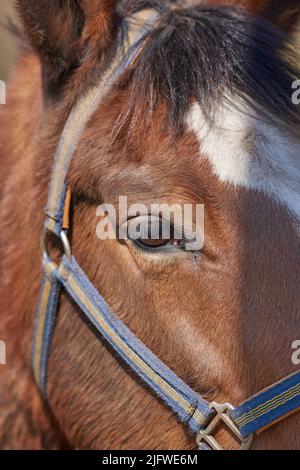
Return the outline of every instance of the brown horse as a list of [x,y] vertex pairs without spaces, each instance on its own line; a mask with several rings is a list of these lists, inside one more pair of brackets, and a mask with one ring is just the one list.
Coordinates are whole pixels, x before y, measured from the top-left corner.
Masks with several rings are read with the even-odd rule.
[[[194,6],[186,7],[165,1],[81,0],[59,1],[21,0],[17,1],[27,39],[7,93],[7,104],[1,107],[0,134],[1,176],[1,255],[2,263],[0,339],[6,343],[8,364],[0,366],[0,448],[163,449],[194,449],[195,440],[155,395],[145,387],[115,355],[105,341],[99,340],[65,292],[62,296],[51,353],[48,382],[48,406],[44,402],[33,380],[30,361],[34,318],[40,282],[40,238],[53,156],[67,117],[76,99],[95,83],[117,50],[125,21],[136,9],[151,5],[161,16],[135,63],[115,83],[90,120],[75,152],[68,178],[72,191],[72,248],[84,270],[118,316],[160,358],[190,386],[208,399],[235,404],[298,369],[292,360],[292,344],[300,338],[300,275],[299,228],[300,206],[300,113],[292,98],[292,83],[298,76],[288,35],[292,31],[299,2],[251,0],[192,2]],[[96,235],[96,207],[103,202],[116,204],[120,195],[126,195],[131,203],[204,203],[205,213],[205,242],[201,251],[180,251],[171,237],[158,249],[149,238],[140,243],[129,240],[99,240]],[[296,413],[255,438],[254,449],[300,449],[300,416]],[[235,448],[235,441],[221,428],[218,437],[226,448]]]

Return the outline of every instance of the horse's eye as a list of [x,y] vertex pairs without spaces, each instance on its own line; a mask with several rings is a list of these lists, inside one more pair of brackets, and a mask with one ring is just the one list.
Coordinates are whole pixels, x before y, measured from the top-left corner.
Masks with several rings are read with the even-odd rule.
[[183,246],[182,240],[176,240],[172,239],[166,240],[153,240],[149,238],[147,239],[139,239],[135,240],[136,243],[148,248],[152,249],[165,247],[166,246],[170,246],[179,247]]
[[183,247],[183,240],[175,237],[174,228],[170,222],[158,217],[144,216],[142,217],[138,217],[128,222],[128,238],[134,242],[137,245],[143,248],[151,249],[153,250],[166,247],[176,247],[178,248]]

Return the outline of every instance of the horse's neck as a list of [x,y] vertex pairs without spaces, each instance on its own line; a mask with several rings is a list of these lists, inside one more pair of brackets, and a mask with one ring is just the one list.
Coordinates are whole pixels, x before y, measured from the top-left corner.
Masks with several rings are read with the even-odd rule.
[[42,99],[39,63],[34,56],[26,56],[19,64],[8,88],[7,104],[0,109],[0,132],[1,196],[0,209],[2,224],[0,247],[1,270],[3,278],[0,283],[1,312],[5,312],[0,321],[0,340],[5,340],[7,355],[7,366],[2,366],[0,382],[0,447],[13,449],[17,446],[24,449],[57,448],[67,447],[49,416],[34,384],[29,364],[30,360],[34,315],[36,306],[39,284],[40,257],[39,252],[39,213],[43,214],[42,203],[35,195],[40,190],[35,186],[37,181],[35,155],[37,130],[41,113]]
[[[4,225],[1,235],[1,257],[3,265],[4,282],[0,284],[6,291],[0,296],[7,313],[1,327],[7,330],[15,330],[12,339],[18,343],[19,339],[18,332],[22,337],[26,336],[26,331],[20,331],[22,323],[25,319],[25,314],[30,303],[28,285],[36,288],[33,281],[36,276],[33,270],[32,259],[39,258],[38,250],[32,252],[32,243],[35,221],[31,210],[35,207],[34,194],[36,190],[35,142],[42,102],[39,63],[33,56],[27,56],[19,64],[8,88],[7,104],[1,109],[0,122],[0,147],[2,183],[1,188],[1,215]],[[23,299],[23,292],[27,293]]]

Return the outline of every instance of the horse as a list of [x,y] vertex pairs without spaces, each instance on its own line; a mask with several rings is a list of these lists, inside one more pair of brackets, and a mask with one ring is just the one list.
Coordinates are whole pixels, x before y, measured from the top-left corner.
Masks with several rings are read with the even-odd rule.
[[[18,0],[17,5],[23,28],[19,34],[20,56],[7,88],[7,103],[0,108],[1,202],[1,308],[0,339],[6,344],[6,365],[0,365],[0,446],[4,449],[195,449],[195,438],[125,364],[85,318],[66,291],[61,294],[48,371],[47,400],[42,397],[33,377],[30,361],[35,312],[41,280],[40,238],[44,221],[44,212],[54,155],[66,121],[76,102],[100,79],[121,48],[135,13],[147,8],[158,14],[136,59],[112,85],[89,120],[75,150],[67,178],[71,189],[72,249],[90,279],[120,320],[159,358],[187,384],[207,400],[236,405],[271,384],[299,370],[292,360],[294,342],[300,339],[300,276],[299,225],[300,209],[299,108],[292,101],[292,84],[300,76],[293,46],[299,7],[296,1],[208,0],[204,2],[101,0],[52,1]],[[116,206],[120,195],[128,197],[129,203],[203,204],[205,241],[201,249],[186,251],[174,237],[157,242],[146,236],[139,240],[98,239],[96,209],[102,202]],[[300,449],[300,415],[295,413],[254,438],[252,449]],[[225,449],[236,449],[236,440],[222,425],[215,436]]]

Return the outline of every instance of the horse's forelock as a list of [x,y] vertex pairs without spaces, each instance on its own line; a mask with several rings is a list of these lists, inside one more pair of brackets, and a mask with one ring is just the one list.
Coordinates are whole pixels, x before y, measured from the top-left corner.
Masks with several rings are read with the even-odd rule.
[[287,37],[269,22],[250,15],[239,9],[230,7],[221,7],[209,8],[200,6],[195,8],[168,11],[163,14],[159,25],[151,32],[144,49],[129,77],[130,91],[123,118],[128,117],[136,123],[149,122],[152,113],[163,101],[167,106],[168,123],[173,130],[177,131],[183,128],[186,116],[192,101],[197,100],[205,117],[212,121],[217,107],[225,94],[237,98],[269,122],[278,123],[287,129],[292,125],[296,128],[300,123],[299,114],[291,99],[293,81],[300,76],[300,72],[295,65],[295,52]]

